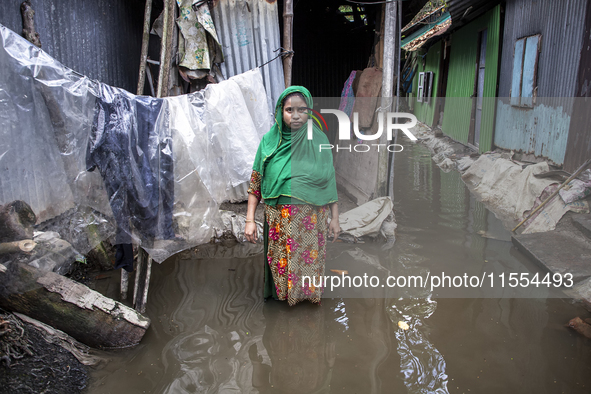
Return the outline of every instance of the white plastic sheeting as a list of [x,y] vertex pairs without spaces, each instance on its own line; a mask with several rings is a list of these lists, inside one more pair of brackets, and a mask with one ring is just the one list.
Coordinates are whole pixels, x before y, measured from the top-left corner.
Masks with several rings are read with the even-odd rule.
[[542,193],[546,187],[555,182],[547,179],[534,177],[533,175],[549,171],[548,163],[542,162],[522,169],[522,166],[509,160],[501,158],[501,154],[482,154],[461,177],[469,185],[474,187],[473,191],[486,203],[491,204],[494,211],[499,212],[503,215],[515,220],[521,220],[524,212],[532,208],[536,200]]
[[[72,209],[82,211],[90,207],[113,219],[104,181],[98,171],[88,172],[86,166],[87,146],[94,119],[95,103],[101,94],[100,84],[74,72],[5,27],[0,25],[1,45],[0,52],[0,205],[19,199],[30,204],[42,222]],[[245,198],[253,161],[260,138],[271,126],[269,108],[260,70],[253,70],[194,94],[163,99],[160,111],[167,111],[166,116],[157,115],[159,125],[155,137],[149,140],[162,150],[159,154],[174,157],[174,206],[173,215],[175,238],[145,242],[134,236],[158,263],[181,250],[209,241],[214,234],[214,228],[223,226],[218,207],[223,200]],[[172,152],[163,150],[159,136],[163,129],[172,137]],[[133,101],[136,96],[116,88],[110,88]],[[146,152],[137,151],[139,156],[152,154],[152,149]],[[94,223],[80,222],[83,227]]]
[[[343,234],[349,234],[355,237],[361,237],[365,235],[375,235],[379,234],[383,223],[391,213],[393,208],[393,204],[390,197],[380,197],[339,215],[339,223],[342,230]],[[394,223],[392,227],[392,232],[397,227]]]

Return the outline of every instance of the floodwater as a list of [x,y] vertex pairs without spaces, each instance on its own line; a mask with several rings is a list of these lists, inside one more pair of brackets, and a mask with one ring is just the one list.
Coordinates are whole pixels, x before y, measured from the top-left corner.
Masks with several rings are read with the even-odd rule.
[[[138,348],[109,353],[110,363],[93,373],[89,393],[470,393],[591,393],[591,342],[564,326],[571,318],[589,314],[566,298],[548,298],[543,291],[514,293],[495,284],[494,292],[456,293],[444,297],[428,288],[406,290],[394,296],[387,292],[379,298],[325,298],[320,306],[305,303],[289,308],[285,303],[262,300],[263,259],[251,247],[240,245],[231,248],[215,245],[180,254],[153,268],[147,311],[153,323]],[[396,154],[395,207],[398,227],[395,247],[383,251],[380,244],[330,244],[326,269],[347,269],[352,274],[387,270],[391,275],[437,273],[467,274],[526,272],[532,274],[541,271],[511,245],[509,232],[496,217],[470,195],[457,172],[444,173],[432,163],[429,152],[420,145],[406,144],[404,152]],[[408,322],[409,330],[399,328],[398,321]]]

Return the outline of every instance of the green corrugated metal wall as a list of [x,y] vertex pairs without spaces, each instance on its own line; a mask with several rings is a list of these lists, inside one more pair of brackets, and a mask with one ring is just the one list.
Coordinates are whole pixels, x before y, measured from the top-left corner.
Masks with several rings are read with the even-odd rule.
[[495,108],[495,100],[498,75],[498,65],[500,41],[500,5],[454,33],[451,38],[450,61],[442,130],[446,134],[455,139],[464,143],[468,142],[472,104],[471,96],[474,90],[479,31],[487,28],[487,41],[483,107],[482,112],[479,147],[479,152],[485,152],[492,149]]
[[[427,53],[425,61],[425,66],[423,69],[423,63],[421,59],[419,59],[419,65],[415,74],[413,82],[413,96],[415,101],[414,106],[414,113],[418,120],[431,127],[433,123],[437,89],[438,85],[441,53],[440,53],[442,45],[441,41],[438,41],[437,43],[430,47]],[[418,78],[419,72],[434,72],[434,79],[432,87],[432,98],[430,104],[422,103],[416,101],[418,85]]]

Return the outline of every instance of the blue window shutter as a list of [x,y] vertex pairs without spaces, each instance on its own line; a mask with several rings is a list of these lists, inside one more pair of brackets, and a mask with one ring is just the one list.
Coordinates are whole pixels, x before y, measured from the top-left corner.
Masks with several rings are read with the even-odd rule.
[[522,106],[533,107],[533,93],[535,81],[535,75],[537,63],[539,43],[539,35],[527,37],[525,48],[525,52],[523,68],[522,88],[521,97],[522,95],[521,104]]
[[511,96],[511,105],[516,106],[520,106],[521,88],[522,77],[523,63],[523,59],[525,43],[525,39],[521,39],[516,41],[514,54],[513,71],[512,79]]

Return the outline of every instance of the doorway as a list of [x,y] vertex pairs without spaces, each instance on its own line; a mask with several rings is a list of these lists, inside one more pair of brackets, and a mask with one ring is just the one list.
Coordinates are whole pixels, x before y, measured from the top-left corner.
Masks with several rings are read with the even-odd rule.
[[487,30],[485,29],[479,33],[476,69],[475,83],[473,97],[473,107],[471,121],[470,133],[468,142],[478,148],[479,144],[482,115],[483,99],[485,76],[486,53],[487,39]]

